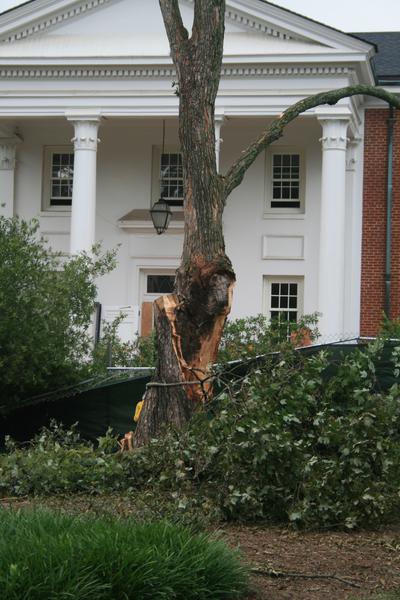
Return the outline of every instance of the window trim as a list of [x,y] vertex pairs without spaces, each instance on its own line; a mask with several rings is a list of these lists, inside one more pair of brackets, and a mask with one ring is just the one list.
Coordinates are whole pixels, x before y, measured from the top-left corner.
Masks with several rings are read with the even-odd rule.
[[43,162],[42,185],[42,210],[46,212],[69,213],[71,212],[71,205],[51,205],[51,180],[52,158],[53,154],[74,154],[74,149],[72,145],[60,145],[54,146],[43,146]]
[[286,276],[263,275],[263,311],[269,323],[271,320],[270,313],[273,309],[271,306],[271,287],[273,283],[296,283],[298,287],[297,290],[297,322],[304,314],[304,276],[300,275]]
[[[151,206],[160,199],[160,177],[161,161],[162,147],[157,145],[152,147],[152,167],[151,190]],[[175,154],[181,154],[179,147],[175,145],[165,145],[164,148],[164,153]],[[183,197],[182,199],[182,205],[170,207],[172,211],[183,211]]]
[[[305,157],[304,148],[293,146],[274,145],[265,152],[265,169],[264,204],[264,216],[277,215],[301,215],[305,213],[305,182],[306,178]],[[273,156],[277,154],[298,154],[300,158],[299,183],[299,194],[300,208],[273,208],[271,204],[273,200]]]

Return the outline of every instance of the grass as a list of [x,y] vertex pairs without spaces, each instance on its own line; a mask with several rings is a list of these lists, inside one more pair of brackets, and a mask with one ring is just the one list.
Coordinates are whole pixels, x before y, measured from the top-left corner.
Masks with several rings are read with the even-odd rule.
[[76,517],[40,510],[13,511],[5,509],[0,512],[0,587],[2,600],[73,600],[174,600],[227,600],[241,597],[247,589],[247,574],[245,568],[240,565],[237,554],[227,548],[225,544],[204,534],[192,534],[189,529],[163,522],[139,524],[131,519]]

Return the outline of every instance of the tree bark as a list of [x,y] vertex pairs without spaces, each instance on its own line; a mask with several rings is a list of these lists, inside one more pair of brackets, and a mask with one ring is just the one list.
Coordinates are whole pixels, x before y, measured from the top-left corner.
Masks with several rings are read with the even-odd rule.
[[288,109],[245,150],[223,178],[219,175],[216,168],[214,109],[219,82],[223,51],[225,6],[225,0],[195,0],[192,33],[190,37],[183,24],[177,0],[159,0],[173,60],[178,75],[179,115],[179,131],[184,173],[184,239],[182,259],[176,277],[176,293],[158,299],[155,303],[155,323],[158,341],[158,362],[154,380],[149,386],[135,434],[135,446],[140,446],[157,436],[164,425],[183,426],[211,392],[210,371],[215,360],[226,317],[230,312],[235,275],[230,261],[226,254],[222,225],[222,216],[227,197],[241,182],[247,170],[263,149],[282,136],[285,126],[304,111],[322,104],[335,104],[342,98],[357,94],[368,94],[385,100],[395,107],[400,109],[400,101],[392,94],[378,88],[360,85],[314,95],[299,102]]
[[175,66],[178,74],[179,114],[179,130],[184,176],[184,209],[185,219],[183,252],[180,266],[176,276],[176,294],[160,298],[155,303],[155,321],[158,344],[158,363],[154,380],[148,390],[135,434],[135,445],[140,446],[159,433],[161,426],[166,423],[181,427],[206,399],[211,390],[210,369],[216,360],[219,343],[226,318],[230,311],[235,277],[231,263],[225,252],[222,218],[226,198],[224,179],[216,172],[214,106],[218,89],[223,50],[225,5],[225,0],[203,0],[195,2],[192,34],[190,38],[182,23],[177,0],[159,0]]

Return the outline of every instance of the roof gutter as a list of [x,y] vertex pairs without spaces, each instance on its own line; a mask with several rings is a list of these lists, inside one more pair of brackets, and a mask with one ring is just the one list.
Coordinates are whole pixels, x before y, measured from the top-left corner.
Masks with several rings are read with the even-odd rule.
[[384,307],[385,313],[389,320],[391,317],[391,266],[392,244],[392,214],[393,192],[393,137],[395,121],[396,121],[393,107],[390,105],[390,110],[389,117],[387,121],[387,154],[388,158],[387,177],[386,208],[386,240],[385,263],[385,303]]

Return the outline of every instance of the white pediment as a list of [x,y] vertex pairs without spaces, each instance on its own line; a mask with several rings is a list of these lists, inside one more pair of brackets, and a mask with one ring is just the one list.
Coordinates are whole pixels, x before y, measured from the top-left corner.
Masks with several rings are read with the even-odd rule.
[[[0,58],[27,57],[31,60],[43,58],[127,57],[169,57],[169,48],[159,6],[158,0],[34,0],[0,16]],[[305,55],[321,52],[352,51],[368,51],[368,45],[342,33],[294,14],[262,0],[228,0],[226,12],[226,31],[224,53],[226,57]],[[193,0],[180,0],[183,22],[190,31],[193,14]]]

